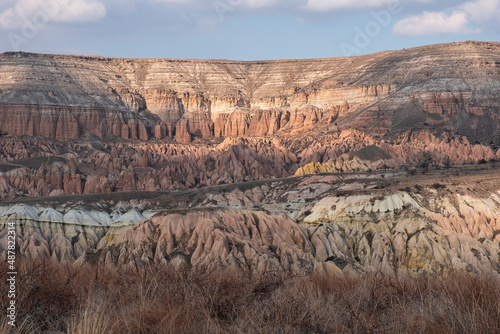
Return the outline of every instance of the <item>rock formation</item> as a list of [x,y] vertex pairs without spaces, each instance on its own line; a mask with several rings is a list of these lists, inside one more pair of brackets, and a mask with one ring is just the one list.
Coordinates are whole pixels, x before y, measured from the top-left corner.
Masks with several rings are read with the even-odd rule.
[[[6,53],[0,56],[0,140],[5,148],[0,151],[1,161],[13,161],[30,157],[54,156],[75,158],[77,162],[94,163],[89,157],[99,155],[95,168],[102,167],[109,171],[108,185],[101,190],[89,185],[86,192],[120,189],[116,184],[124,164],[117,160],[132,155],[138,160],[152,162],[147,167],[152,168],[147,179],[137,178],[137,189],[143,189],[146,182],[154,182],[160,190],[170,186],[156,175],[167,174],[167,180],[179,186],[206,185],[273,176],[277,177],[324,170],[304,166],[320,163],[329,171],[344,171],[402,167],[429,160],[436,165],[451,165],[493,160],[500,156],[500,126],[498,120],[500,83],[499,75],[500,47],[497,43],[463,42],[382,53],[354,58],[249,62],[153,59],[127,59],[17,53]],[[267,165],[258,173],[252,172],[259,168],[256,164],[250,171],[232,167],[206,175],[192,164],[193,156],[223,155],[219,143],[226,137],[247,138],[253,155],[276,150],[266,138],[278,139],[281,152],[292,159],[272,172]],[[142,148],[133,153],[137,146],[163,145],[177,143],[189,145],[194,141],[195,146],[179,150],[181,156],[173,158],[168,151],[163,154]],[[354,153],[368,146],[376,146],[387,153],[379,161],[357,157]],[[4,183],[2,196],[28,194],[27,187],[13,186],[9,177]],[[118,156],[110,157],[111,152],[100,149],[100,145],[108,146],[109,141],[125,145]],[[86,168],[81,174],[82,183],[107,176],[90,174]],[[77,152],[81,144],[91,142],[93,152],[87,155]],[[228,167],[217,157],[210,156],[216,166]],[[51,147],[55,142],[62,143],[56,151]],[[22,175],[33,174],[34,170],[24,170]],[[10,150],[6,145],[16,145],[16,150]],[[136,144],[129,140],[139,140],[145,144]],[[237,169],[242,175],[234,175],[233,169]],[[172,171],[180,176],[170,178]],[[36,146],[44,142],[42,150]]]
[[[423,175],[409,176],[405,174],[361,174],[314,176],[237,185],[227,185],[183,192],[117,194],[104,196],[96,203],[94,197],[76,196],[53,197],[34,204],[0,204],[0,251],[7,248],[6,223],[15,222],[20,254],[32,258],[50,258],[60,261],[87,261],[91,257],[108,265],[141,267],[153,262],[173,266],[201,266],[262,273],[275,270],[302,274],[314,271],[340,275],[357,275],[364,272],[380,273],[391,276],[412,275],[423,273],[443,274],[452,270],[489,273],[496,275],[500,272],[499,254],[500,202],[498,178],[492,178],[497,172],[485,169],[470,172],[466,169],[458,171],[463,175],[451,177],[453,171],[434,172]],[[480,183],[481,189],[471,190],[468,185]]]
[[148,59],[127,59],[17,53],[6,53],[0,56],[0,107],[2,119],[0,130],[11,136],[27,134],[65,141],[76,139],[86,131],[100,137],[110,134],[127,139],[140,139],[172,137],[186,144],[196,137],[258,136],[295,133],[310,129],[319,123],[326,126],[339,117],[342,124],[378,130],[383,134],[417,125],[452,130],[475,141],[485,142],[498,127],[495,116],[498,110],[500,46],[495,43],[464,42],[445,45],[438,45],[351,58],[249,62]]
[[[5,250],[5,223],[16,221],[19,253],[31,258],[51,258],[61,261],[87,261],[90,253],[94,260],[113,265],[141,266],[156,261],[168,265],[211,265],[243,270],[278,270],[299,273],[317,270],[343,275],[370,272],[398,275],[458,270],[498,273],[499,188],[495,181],[496,160],[500,159],[500,43],[464,42],[387,52],[351,58],[239,62],[219,60],[130,59],[19,53],[0,54],[0,249]],[[418,185],[406,175],[417,175]]]

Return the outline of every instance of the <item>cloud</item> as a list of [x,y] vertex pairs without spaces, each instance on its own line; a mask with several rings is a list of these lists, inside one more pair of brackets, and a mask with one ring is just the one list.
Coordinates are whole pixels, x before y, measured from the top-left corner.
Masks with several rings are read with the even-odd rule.
[[478,22],[484,21],[488,21],[494,17],[498,17],[500,14],[500,0],[477,0],[479,1],[465,3],[461,6],[462,10],[470,16],[471,20]]
[[189,0],[150,0],[153,2],[169,4],[190,4],[197,1]]
[[[184,5],[193,7],[204,8],[207,4],[211,5],[208,7],[212,8],[215,3],[223,4],[234,9],[240,8],[249,9],[259,9],[264,8],[273,7],[279,4],[284,4],[288,3],[284,0],[212,0],[207,2],[206,0],[145,0],[147,1],[159,3]],[[128,0],[131,1],[138,1],[136,0]]]
[[72,0],[68,1],[58,0],[66,4],[62,6],[60,13],[54,17],[54,21],[68,22],[92,21],[104,18],[107,14],[105,6],[101,2],[93,0]]
[[397,22],[393,28],[393,33],[406,36],[417,36],[447,34],[457,34],[478,33],[482,30],[472,26],[483,26],[500,15],[500,0],[478,0],[473,2],[467,2],[455,7],[449,9],[448,13],[444,11],[436,12],[425,12],[421,14],[408,17]]
[[393,28],[393,32],[399,35],[408,36],[438,35],[441,34],[461,34],[478,32],[469,27],[469,21],[466,13],[457,11],[451,14],[447,14],[444,12],[425,12],[422,14],[406,18],[397,22]]
[[28,22],[39,25],[44,24],[50,21],[61,22],[85,22],[97,20],[104,18],[107,14],[107,10],[103,3],[97,0],[51,0],[47,1],[29,0],[17,0],[13,5],[0,13],[0,28],[9,29],[16,29],[20,28]]
[[306,8],[313,11],[326,11],[344,8],[369,7],[376,7],[384,5],[394,1],[392,0],[340,0],[336,1],[326,0],[308,0],[307,5],[306,3]]
[[241,1],[243,7],[245,7],[253,9],[257,9],[271,7],[275,6],[281,3],[283,3],[283,1],[279,0],[240,0],[240,3]]
[[432,0],[371,0],[309,0],[304,8],[314,11],[328,11],[349,8],[358,8],[375,7],[379,7],[392,4],[396,5],[400,4],[404,2],[409,2],[428,3],[434,1]]

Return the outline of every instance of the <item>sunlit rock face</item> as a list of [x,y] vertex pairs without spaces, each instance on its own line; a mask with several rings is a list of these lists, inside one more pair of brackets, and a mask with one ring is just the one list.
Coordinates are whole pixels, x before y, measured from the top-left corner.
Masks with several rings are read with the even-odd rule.
[[[0,206],[0,250],[7,250],[7,224],[12,221],[16,226],[16,242],[22,255],[34,259],[50,258],[57,261],[98,261],[111,266],[143,267],[155,263],[167,266],[217,268],[262,274],[275,271],[302,274],[314,271],[337,275],[357,275],[368,272],[403,277],[425,273],[444,274],[454,271],[479,272],[498,275],[500,247],[500,186],[490,170],[449,179],[445,174],[421,175],[411,178],[403,174],[363,174],[310,176],[249,184],[219,186],[198,191],[158,193],[145,200],[117,201],[108,196],[95,203],[82,205],[86,201],[85,196],[76,197],[66,204],[56,204],[64,199],[54,198],[38,204],[20,204]],[[481,190],[472,190],[468,185],[482,183]],[[142,194],[128,195],[140,198]]]
[[74,140],[87,131],[99,137],[111,134],[125,139],[174,138],[185,143],[197,137],[261,136],[279,133],[296,134],[320,124],[326,126],[338,119],[371,131],[399,131],[417,125],[456,131],[474,141],[483,141],[498,129],[500,50],[498,43],[463,42],[387,52],[352,58],[243,62],[212,60],[129,59],[11,53],[1,54],[0,73],[0,107],[2,119],[0,130],[10,135],[39,135],[62,141]]
[[112,208],[111,214],[102,207],[86,208],[79,205],[63,206],[16,204],[11,206],[0,206],[0,248],[6,251],[8,245],[7,226],[14,224],[16,228],[16,241],[20,254],[31,259],[45,259],[50,258],[57,261],[71,262],[78,258],[83,257],[97,248],[99,243],[104,243],[113,232],[133,225],[153,215],[153,211],[145,210],[142,204],[131,205],[127,203],[119,203]]
[[0,198],[5,199],[27,196],[104,193],[127,190],[167,190],[329,172],[350,172],[418,167],[449,166],[491,161],[500,158],[499,114],[500,102],[500,47],[498,43],[463,42],[387,52],[352,58],[242,62],[210,60],[128,59],[11,53],[0,55],[0,173]]
[[[453,271],[471,271],[497,275],[500,270],[499,258],[500,248],[500,199],[498,191],[481,194],[464,192],[454,185],[436,183],[421,187],[418,183],[403,191],[395,189],[377,190],[379,182],[341,182],[331,177],[314,177],[304,179],[293,187],[282,183],[269,187],[267,185],[241,191],[237,189],[225,194],[211,194],[200,204],[232,209],[195,210],[178,213],[162,213],[131,228],[113,241],[115,246],[107,253],[104,261],[111,264],[140,266],[157,261],[167,264],[174,257],[185,265],[194,266],[202,264],[243,270],[273,267],[279,270],[291,270],[297,273],[319,270],[342,275],[348,275],[369,272],[393,276],[403,276],[424,273],[444,274]],[[344,192],[342,196],[329,196],[332,190]]]
[[29,258],[51,258],[58,261],[100,261],[112,266],[143,266],[153,262],[178,266],[212,266],[263,273],[270,270],[289,271],[298,274],[315,271],[344,275],[372,272],[394,275],[448,272],[452,270],[497,273],[499,269],[499,199],[495,160],[500,158],[500,43],[465,42],[430,46],[350,58],[240,62],[216,60],[128,59],[20,53],[0,54],[0,250],[7,247],[6,223],[15,222],[19,253]]
[[498,256],[499,248],[499,239],[495,232],[499,229],[498,215],[492,213],[498,210],[498,195],[492,195],[492,199],[481,199],[458,195],[443,198],[435,197],[425,199],[421,196],[401,192],[386,197],[364,196],[355,196],[344,198],[327,197],[315,205],[310,215],[305,218],[304,222],[324,226],[312,236],[323,258],[355,250],[355,256],[366,269],[393,275],[399,271],[408,272],[423,272],[440,273],[451,270],[471,270],[496,273],[500,268]]

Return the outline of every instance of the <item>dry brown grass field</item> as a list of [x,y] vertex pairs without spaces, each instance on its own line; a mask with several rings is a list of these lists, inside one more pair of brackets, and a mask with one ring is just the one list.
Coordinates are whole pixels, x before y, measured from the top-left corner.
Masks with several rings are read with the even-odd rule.
[[[367,276],[355,278],[340,278],[315,275],[293,277],[285,273],[269,272],[258,277],[251,274],[185,269],[178,270],[156,267],[141,269],[115,269],[87,264],[80,266],[56,264],[48,261],[40,262],[23,261],[19,264],[17,282],[17,326],[14,330],[3,318],[0,327],[0,333],[69,333],[73,334],[134,333],[497,333],[500,327],[500,283],[491,278],[462,273],[453,274],[446,277],[424,276],[407,279]],[[0,304],[5,311],[7,305],[7,286],[2,284]],[[0,279],[5,282],[6,272],[3,268]]]

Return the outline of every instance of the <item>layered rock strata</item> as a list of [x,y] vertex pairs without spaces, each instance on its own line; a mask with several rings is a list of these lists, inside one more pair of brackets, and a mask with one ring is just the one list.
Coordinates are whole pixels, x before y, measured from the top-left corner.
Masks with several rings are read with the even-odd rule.
[[217,60],[128,59],[18,53],[6,53],[0,56],[0,107],[2,118],[0,131],[10,136],[39,134],[48,138],[66,141],[75,139],[87,131],[101,138],[109,134],[127,139],[174,138],[185,144],[196,138],[239,136],[291,135],[309,130],[316,126],[329,126],[336,121],[383,134],[417,124],[455,131],[475,141],[486,142],[499,128],[497,120],[500,86],[500,46],[496,43],[463,42],[387,52],[352,58],[242,62]]
[[446,133],[439,135],[424,130],[405,133],[393,140],[380,141],[375,137],[359,131],[346,130],[320,136],[304,136],[291,139],[245,138],[226,138],[222,143],[212,142],[196,145],[187,145],[159,142],[139,142],[97,141],[91,137],[85,142],[60,143],[37,137],[11,138],[0,138],[0,199],[7,199],[68,194],[93,194],[135,190],[146,191],[188,188],[310,174],[366,171],[385,169],[438,168],[496,160],[500,158],[500,151],[484,145],[471,143],[467,138],[450,135]]
[[6,224],[15,222],[18,252],[29,258],[51,258],[57,261],[100,262],[112,266],[143,266],[153,262],[176,266],[210,266],[254,272],[285,271],[301,274],[317,270],[337,275],[354,275],[365,272],[399,275],[446,272],[456,270],[499,274],[499,189],[496,160],[500,158],[500,43],[465,42],[380,53],[352,58],[242,62],[214,60],[127,59],[17,53],[0,54],[0,250],[7,249]]
[[[300,274],[315,271],[338,275],[356,275],[366,272],[403,276],[424,273],[442,274],[452,271],[482,272],[497,275],[500,271],[500,193],[495,171],[481,170],[452,178],[453,171],[407,177],[403,174],[357,174],[330,176],[315,176],[277,181],[261,181],[253,184],[227,185],[197,191],[154,193],[147,199],[116,201],[113,196],[105,196],[100,201],[86,204],[85,197],[46,199],[44,203],[0,206],[0,250],[7,248],[6,223],[16,223],[17,244],[22,255],[31,258],[51,258],[58,261],[100,261],[112,266],[142,267],[152,263],[174,266],[220,268],[260,273],[278,270]],[[482,184],[471,191],[469,184]]]

